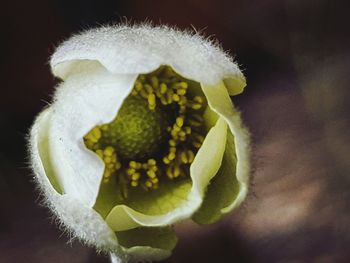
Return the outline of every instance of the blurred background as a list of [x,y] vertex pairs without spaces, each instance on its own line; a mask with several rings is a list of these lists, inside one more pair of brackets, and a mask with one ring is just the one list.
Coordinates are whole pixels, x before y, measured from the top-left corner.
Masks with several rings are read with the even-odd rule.
[[108,262],[107,258],[73,241],[57,229],[47,209],[39,205],[38,194],[31,180],[31,172],[27,167],[26,136],[35,116],[50,101],[55,82],[47,62],[56,45],[75,32],[109,22],[131,21],[138,22],[148,19],[156,24],[165,23],[183,28],[193,27],[217,38],[226,50],[235,55],[248,80],[248,86],[244,94],[233,98],[252,134],[253,144],[253,175],[250,195],[244,205],[219,223],[203,228],[187,222],[177,228],[180,239],[172,257],[164,262],[346,262],[350,262],[350,176],[350,121],[350,41],[349,16],[350,6],[347,1],[313,0],[218,0],[138,1],[48,0],[24,1],[12,0],[1,3],[1,39],[0,43],[1,71],[0,120],[0,262],[54,262]]

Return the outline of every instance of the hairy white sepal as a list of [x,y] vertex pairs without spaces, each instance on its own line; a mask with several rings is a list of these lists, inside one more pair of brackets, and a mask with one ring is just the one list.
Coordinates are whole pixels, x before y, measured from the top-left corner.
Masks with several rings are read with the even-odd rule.
[[67,194],[60,195],[53,187],[46,173],[41,157],[44,153],[40,152],[40,144],[46,143],[47,139],[47,129],[46,129],[52,113],[50,109],[46,109],[38,116],[31,130],[29,148],[32,167],[35,175],[34,179],[37,183],[43,195],[45,204],[49,207],[57,218],[60,225],[74,237],[78,237],[83,242],[100,250],[107,251],[120,251],[115,234],[108,226],[99,214],[85,204],[82,203]]
[[90,63],[91,67],[75,72],[66,79],[57,89],[54,102],[50,108],[52,112],[52,117],[48,127],[48,149],[55,175],[64,193],[68,194],[83,203],[90,207],[94,206],[97,197],[104,169],[104,164],[98,156],[86,148],[83,138],[94,126],[110,122],[116,115],[124,100],[130,93],[137,75],[126,75],[112,74],[96,63],[92,68]]
[[109,71],[113,73],[124,74],[138,74],[151,72],[156,69],[161,65],[169,65],[182,76],[205,84],[212,85],[216,84],[223,79],[229,91],[230,95],[234,95],[243,91],[245,85],[245,79],[237,65],[217,44],[204,38],[198,33],[192,33],[180,31],[166,26],[153,27],[148,24],[131,26],[125,25],[102,27],[86,31],[74,36],[61,44],[51,58],[51,65],[53,73],[60,78],[65,79],[82,64],[88,64],[92,61],[98,61]]

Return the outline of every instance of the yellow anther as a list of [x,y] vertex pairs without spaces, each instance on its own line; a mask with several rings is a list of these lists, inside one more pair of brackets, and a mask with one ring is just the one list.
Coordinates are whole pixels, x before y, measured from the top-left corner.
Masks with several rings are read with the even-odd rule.
[[182,127],[184,123],[184,118],[180,116],[181,117],[177,117],[176,119],[176,123],[178,127]]
[[180,130],[182,131],[179,131],[178,135],[181,137],[185,137],[186,136],[186,132],[184,130]]
[[170,146],[169,151],[175,153],[176,151],[176,147],[171,147]]
[[201,109],[202,105],[203,104],[196,103],[192,105],[192,109],[197,110]]
[[163,157],[163,161],[165,164],[169,164],[170,162],[170,161],[167,157]]
[[184,96],[186,94],[187,90],[182,88],[183,89],[179,89],[175,92],[179,95]]
[[101,137],[101,131],[99,127],[97,127],[93,128],[84,138],[86,138],[84,139],[90,142],[90,145],[97,143]]
[[160,86],[160,92],[161,94],[165,94],[167,92],[168,88],[166,84],[165,83],[161,83]]
[[203,103],[203,98],[200,96],[196,96],[193,98],[193,102],[194,101],[198,103]]
[[159,85],[159,81],[157,77],[153,76],[151,78],[151,83],[154,89],[157,89]]
[[141,96],[142,97],[145,99],[148,99],[148,95],[149,95],[147,91],[144,89],[142,89],[139,93]]
[[178,94],[173,94],[172,99],[172,100],[176,102],[180,101],[180,98]]
[[110,146],[107,146],[104,150],[103,152],[105,156],[107,156],[111,157],[112,156],[114,152],[114,148]]
[[159,181],[159,179],[155,177],[156,178],[152,178],[151,181],[153,184],[157,184]]
[[181,159],[182,163],[186,164],[189,163],[190,163],[190,157],[187,151],[183,151],[182,153],[181,151]]
[[156,165],[156,160],[154,159],[149,159],[147,162],[147,163],[149,166],[153,166]]
[[107,168],[104,172],[104,176],[103,174],[104,178],[109,178],[111,175],[111,173]]
[[147,176],[150,178],[155,178],[156,177],[156,173],[154,171],[150,170],[148,171],[147,172]]
[[156,166],[151,166],[149,169],[155,172],[158,171],[158,167]]
[[186,105],[187,103],[187,98],[185,96],[181,96],[180,98],[179,105]]
[[141,174],[139,173],[134,173],[133,175],[132,173],[131,180],[136,181],[140,178]]
[[91,132],[95,139],[96,138],[98,141],[101,137],[101,131],[99,127],[94,127],[96,128],[93,128]]
[[181,127],[180,127],[176,124],[173,125],[173,130],[177,132],[179,132],[181,129]]
[[187,151],[188,161],[190,163],[192,163],[194,159],[195,155],[194,155],[193,151],[189,150]]
[[169,140],[169,145],[173,147],[177,146],[176,145],[176,141],[172,139]]
[[146,181],[145,184],[146,187],[151,188],[152,186],[152,182],[150,181]]
[[191,127],[188,126],[184,127],[185,131],[185,132],[187,135],[191,134]]
[[165,96],[167,103],[168,104],[172,103],[173,99],[173,94],[174,94],[173,90],[169,89],[166,93]]
[[136,161],[130,161],[129,163],[129,167],[136,169],[137,165]]
[[156,103],[156,99],[155,94],[151,93],[153,94],[149,94],[147,100],[148,100],[149,108],[153,110],[154,108],[155,110]]
[[151,85],[147,84],[146,85],[145,83],[144,88],[148,94],[153,93],[153,89]]
[[134,89],[133,89],[131,93],[131,95],[136,96],[138,95],[138,91]]
[[136,187],[138,186],[138,181],[131,181],[131,184],[130,182],[131,186]]
[[175,159],[176,155],[174,152],[170,152],[168,155],[168,159],[171,161]]
[[141,91],[143,88],[143,86],[141,82],[137,80],[136,79],[135,86],[134,84],[136,91]]
[[180,168],[176,165],[174,165],[176,166],[168,167],[166,171],[167,175],[167,177],[171,179],[179,177],[179,176],[181,173],[181,172]]
[[136,170],[132,168],[128,168],[130,169],[127,169],[126,173],[131,176],[132,175],[136,172]]
[[167,176],[169,179],[173,179],[174,177],[173,173],[169,168],[166,172]]
[[110,164],[112,161],[111,157],[105,156],[103,160],[104,160],[105,164]]
[[161,97],[160,98],[161,104],[163,105],[167,105],[168,104],[167,99],[163,96]]

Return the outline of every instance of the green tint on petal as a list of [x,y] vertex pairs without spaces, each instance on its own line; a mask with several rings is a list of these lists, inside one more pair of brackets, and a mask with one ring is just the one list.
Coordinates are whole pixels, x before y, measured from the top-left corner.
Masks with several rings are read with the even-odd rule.
[[230,96],[238,95],[238,94],[242,93],[246,85],[246,82],[244,77],[242,74],[242,77],[227,78],[223,80],[224,83]]
[[187,201],[187,196],[191,189],[192,183],[190,179],[183,180],[165,181],[161,182],[161,186],[156,191],[152,191],[145,193],[144,190],[139,188],[131,189],[130,194],[130,198],[128,198],[124,204],[144,214],[151,215],[159,215],[168,213],[180,206],[183,202]]
[[47,109],[40,115],[45,117],[41,119],[36,120],[42,122],[37,126],[40,127],[39,134],[38,139],[39,137],[38,146],[38,150],[43,167],[45,171],[45,173],[55,191],[61,194],[63,194],[63,192],[55,175],[54,174],[54,170],[52,166],[51,155],[49,150],[49,146],[48,133],[47,135],[50,118],[50,113],[48,109]]
[[[209,181],[213,178],[220,168],[226,145],[227,123],[220,117],[216,122],[215,126],[210,129],[190,168],[190,173],[192,181],[188,180],[170,181],[169,182],[163,181],[157,191],[145,193],[138,193],[137,189],[130,191],[127,199],[122,202],[113,204],[114,206],[105,219],[110,228],[117,232],[132,229],[141,226],[147,226],[151,227],[168,225],[189,217],[198,209],[201,203]],[[101,205],[100,202],[118,200],[113,194],[108,188],[101,187],[96,210],[102,209],[104,214],[110,207]],[[216,121],[217,116],[214,112],[207,112],[211,116],[207,121],[212,122]],[[118,188],[116,188],[115,195],[118,195]]]
[[233,135],[229,132],[227,136],[227,140],[225,152],[222,163],[222,165],[216,176],[211,181],[205,196],[204,200],[200,209],[196,212],[192,218],[194,221],[200,224],[209,224],[213,223],[217,221],[223,216],[222,209],[230,205],[237,195],[239,190],[239,183],[233,173],[235,173],[236,167],[236,158],[234,144],[234,140]]
[[96,204],[95,202],[94,209],[104,218],[106,218],[109,213],[116,204],[121,204],[122,202],[121,194],[119,192],[119,188],[117,184],[116,180],[110,180],[107,184],[102,182],[100,185],[99,193],[97,197]]
[[142,246],[162,249],[167,250],[172,250],[176,246],[177,240],[175,233],[171,227],[156,228],[152,228],[140,227],[142,228],[137,228],[129,230],[124,231],[116,232],[116,234],[119,244],[125,248],[129,248],[138,246]]
[[134,228],[141,225],[141,224],[135,222],[131,217],[137,217],[138,220],[147,222],[150,218],[149,216],[165,215],[178,207],[187,200],[188,194],[191,188],[192,182],[189,180],[171,181],[164,181],[159,189],[155,191],[145,193],[142,189],[135,188],[130,190],[128,199],[124,200],[120,198],[120,189],[115,182],[106,184],[102,184],[95,208],[103,217],[106,217],[107,224],[115,231],[120,231]]
[[[200,209],[193,219],[203,224],[217,221],[220,217],[219,213],[224,214],[229,212],[242,203],[246,196],[248,191],[250,168],[250,156],[249,135],[246,129],[242,123],[238,112],[234,107],[224,82],[222,81],[215,85],[202,85],[202,88],[211,109],[219,115],[221,119],[225,120],[229,127],[228,146],[226,146],[225,157],[223,161],[223,166],[217,179],[212,181],[208,188],[208,196]],[[226,184],[233,188],[230,189],[225,187],[221,188],[217,185],[223,185]],[[219,210],[215,205],[214,197],[219,202]],[[220,188],[215,190],[211,190],[212,187]],[[217,197],[209,196],[217,194]]]
[[220,117],[217,121],[215,126],[211,129],[206,138],[205,141],[195,157],[195,159],[190,168],[190,173],[193,181],[193,185],[194,191],[198,193],[202,199],[203,198],[209,182],[217,173],[221,165],[223,156],[225,150],[227,131],[227,125],[225,121]]

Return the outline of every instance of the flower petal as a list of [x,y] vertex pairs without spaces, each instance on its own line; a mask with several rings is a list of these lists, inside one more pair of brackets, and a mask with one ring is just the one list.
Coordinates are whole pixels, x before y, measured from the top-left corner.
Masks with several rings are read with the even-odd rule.
[[[204,38],[197,33],[182,32],[165,26],[153,27],[149,25],[136,25],[134,26],[123,25],[119,26],[111,26],[103,27],[86,31],[71,38],[58,47],[51,59],[51,65],[53,73],[60,78],[65,79],[78,68],[87,66],[93,61],[97,61],[112,73],[125,74],[135,74],[148,73],[155,70],[161,65],[169,65],[177,72],[184,77],[208,84],[214,84],[223,79],[228,79],[228,89],[232,95],[239,93],[243,90],[245,79],[238,67],[226,53],[215,43]],[[233,80],[237,82],[234,85],[230,82]],[[232,89],[233,85],[237,89]]]
[[83,137],[90,129],[96,125],[109,122],[115,117],[124,99],[130,92],[137,75],[123,75],[111,74],[102,67],[96,64],[88,70],[85,67],[84,72],[77,72],[66,80],[58,87],[54,103],[51,107],[52,111],[52,117],[48,127],[48,152],[51,157],[53,170],[63,192],[69,195],[90,207],[92,207],[95,203],[103,173],[104,165],[101,159],[95,154],[86,148],[83,141]]
[[105,251],[114,251],[120,255],[121,249],[118,245],[116,237],[114,233],[108,226],[97,212],[92,209],[73,197],[65,194],[61,195],[58,190],[60,190],[58,184],[54,183],[55,174],[51,164],[52,160],[51,155],[48,153],[47,146],[49,142],[48,129],[54,112],[50,109],[46,109],[38,116],[31,130],[29,144],[31,162],[37,183],[43,193],[46,205],[50,207],[59,220],[72,235],[77,237],[88,244],[96,247]]
[[118,240],[125,249],[123,250],[128,254],[130,262],[135,262],[141,260],[161,260],[169,256],[177,243],[177,239],[175,233],[171,227],[166,227],[162,228],[138,228],[126,231],[118,232],[117,235]]
[[244,199],[247,193],[248,188],[249,170],[249,156],[250,152],[249,143],[249,136],[242,124],[238,113],[234,108],[224,83],[221,81],[218,85],[212,86],[202,85],[203,91],[207,98],[210,106],[218,115],[225,119],[229,126],[231,132],[227,135],[227,143],[222,165],[218,173],[209,185],[204,202],[193,218],[196,222],[204,224],[212,223],[220,219],[222,215],[229,212],[240,204]]
[[[190,186],[184,183],[181,187],[175,186],[173,191],[165,191],[166,196],[158,199],[159,200],[150,199],[149,202],[143,202],[143,211],[152,210],[152,215],[143,213],[124,205],[118,205],[113,208],[106,218],[106,221],[114,231],[121,231],[131,229],[140,226],[165,226],[190,217],[198,208],[202,202],[206,187],[210,180],[216,174],[220,167],[226,143],[226,139],[227,127],[226,123],[223,119],[219,119],[214,127],[210,129],[190,168],[190,172],[192,180],[192,186],[187,196],[182,194],[187,193],[186,188]],[[162,209],[165,205],[170,207],[165,214]]]

